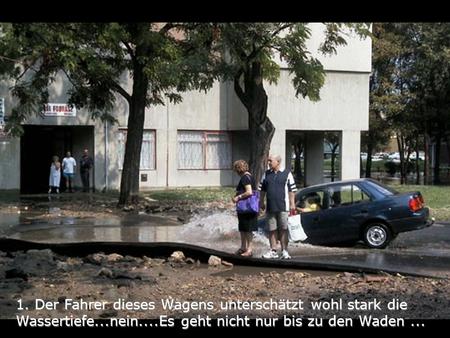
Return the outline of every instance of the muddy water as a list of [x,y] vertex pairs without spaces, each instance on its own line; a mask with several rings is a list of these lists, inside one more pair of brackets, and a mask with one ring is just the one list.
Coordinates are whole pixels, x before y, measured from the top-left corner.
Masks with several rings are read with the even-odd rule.
[[[194,215],[187,224],[183,224],[174,216],[157,216],[145,214],[140,215],[132,214],[121,217],[95,218],[58,217],[59,208],[52,208],[49,212],[57,217],[47,218],[40,218],[37,213],[23,212],[19,214],[11,214],[6,217],[2,217],[0,221],[0,235],[23,240],[54,243],[99,241],[150,242],[178,242],[191,244],[228,252],[234,252],[240,245],[240,235],[237,229],[237,218],[234,211],[228,210],[211,213],[205,211]],[[320,254],[325,255],[334,254],[338,252],[345,253],[349,249],[319,247],[298,243],[293,243],[289,246],[294,254],[303,256]],[[268,248],[268,240],[263,233],[255,232],[253,241],[254,255],[260,257]]]
[[[226,252],[234,252],[240,245],[240,237],[237,227],[237,217],[232,210],[195,214],[187,224],[183,224],[174,216],[134,215],[127,215],[123,217],[90,218],[57,217],[46,219],[33,218],[30,213],[0,215],[0,236],[32,241],[57,243],[97,241],[152,242],[177,242],[191,244]],[[290,243],[289,251],[294,260],[305,262],[343,265],[356,267],[365,266],[386,271],[393,270],[403,273],[418,273],[450,278],[450,225],[437,225],[426,229],[402,234],[384,250],[372,250],[360,245],[352,247],[333,247],[317,246],[301,243]],[[259,257],[269,249],[269,243],[264,234],[255,232],[253,240],[253,249],[254,257]],[[232,273],[241,273],[233,269]]]
[[48,219],[36,219],[30,218],[30,214],[22,214],[19,216],[10,215],[0,220],[0,235],[18,239],[42,242],[75,242],[100,241],[152,242],[171,241],[179,230],[181,224],[176,218],[170,217],[160,217],[149,215],[127,215],[126,217],[92,218],[59,217]]

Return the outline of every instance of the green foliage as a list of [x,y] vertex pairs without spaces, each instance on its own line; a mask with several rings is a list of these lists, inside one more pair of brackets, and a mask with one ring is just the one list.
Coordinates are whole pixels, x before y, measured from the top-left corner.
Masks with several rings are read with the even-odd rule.
[[418,133],[430,133],[437,130],[447,130],[450,125],[450,66],[450,41],[448,37],[450,33],[450,23],[384,23],[374,24],[373,73],[371,83],[371,110],[382,114],[395,130],[406,137],[414,136]]
[[389,162],[385,162],[384,165],[388,174],[391,174],[389,175],[394,176],[397,171],[398,173],[400,165],[392,161],[387,161]]
[[160,201],[186,201],[209,202],[216,202],[218,201],[227,202],[231,200],[235,193],[235,188],[228,187],[224,187],[215,189],[214,188],[196,189],[179,189],[159,190],[143,193],[143,195],[147,196],[153,199]]
[[[261,78],[275,84],[281,74],[277,58],[286,63],[293,76],[293,83],[297,96],[308,97],[314,101],[320,98],[320,89],[324,82],[324,70],[320,62],[307,51],[306,45],[311,33],[306,23],[190,23],[186,24],[118,23],[1,23],[0,56],[0,76],[14,80],[12,93],[19,101],[13,112],[9,127],[20,132],[19,124],[29,116],[40,112],[43,105],[48,102],[48,88],[62,71],[72,84],[69,90],[69,103],[92,112],[92,117],[115,121],[111,114],[118,94],[125,98],[129,103],[133,94],[123,82],[129,74],[133,80],[141,70],[149,85],[145,100],[147,106],[165,103],[165,97],[174,103],[181,102],[180,92],[195,89],[207,91],[216,79],[235,80],[252,71],[254,63],[261,65]],[[345,44],[344,34],[346,29],[356,31],[365,25],[327,23],[325,27],[325,38],[320,48],[321,52],[327,54],[334,53],[337,46]],[[244,86],[244,93],[248,86],[248,81]]]
[[[208,63],[202,62],[207,59],[197,44],[204,43],[204,35],[196,39],[180,39],[176,34],[185,29],[184,25],[143,23],[29,23],[0,24],[2,35],[0,43],[1,56],[0,61],[0,74],[14,81],[12,93],[18,100],[18,104],[13,110],[8,126],[14,133],[20,133],[20,124],[30,115],[39,113],[44,104],[48,102],[48,88],[62,72],[70,82],[69,103],[92,112],[92,118],[115,121],[111,114],[118,94],[131,104],[133,98],[145,95],[145,106],[165,104],[165,97],[175,103],[180,102],[181,98],[179,92],[194,89],[205,90],[211,86],[215,77],[207,72]],[[133,83],[136,78],[143,78],[148,84],[149,91],[142,93],[134,86],[131,92],[127,86],[128,75]]]
[[425,201],[425,205],[429,207],[431,216],[435,217],[437,221],[450,221],[450,187],[446,186],[434,186],[412,185],[391,185],[394,189],[400,192],[405,192],[420,191],[423,196]]
[[[235,80],[251,72],[255,63],[259,63],[262,67],[261,74],[262,78],[272,83],[276,83],[280,75],[280,67],[276,60],[286,63],[289,71],[293,76],[292,80],[297,96],[308,97],[312,102],[320,99],[320,88],[324,85],[325,73],[322,65],[318,59],[312,56],[306,45],[311,36],[311,31],[307,23],[224,23],[210,26],[218,32],[215,47],[225,57],[218,62],[218,73],[226,80]],[[346,24],[326,23],[325,28],[325,38],[319,49],[322,54],[331,54],[336,52],[336,46],[345,45],[344,32],[354,31],[361,35],[368,33],[361,28],[369,26],[362,24]],[[244,80],[243,92],[250,90],[248,83]]]

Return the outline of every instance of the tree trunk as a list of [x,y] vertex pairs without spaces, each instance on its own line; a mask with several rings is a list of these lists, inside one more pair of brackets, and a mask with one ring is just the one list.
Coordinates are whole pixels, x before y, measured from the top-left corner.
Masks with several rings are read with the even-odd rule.
[[447,176],[448,176],[450,169],[450,142],[449,144],[450,140],[450,138],[447,134],[446,139],[447,155]]
[[424,164],[424,185],[425,185],[429,184],[430,166],[430,157],[429,150],[430,142],[430,138],[427,132],[425,132],[424,137],[424,151],[425,155]]
[[130,102],[127,134],[123,167],[121,179],[120,192],[118,205],[121,206],[129,204],[137,204],[139,195],[139,181],[140,159],[143,135],[145,116],[146,98],[148,87],[148,80],[143,72],[143,66],[136,64],[133,74],[133,91]]
[[[259,183],[263,174],[267,168],[266,166],[270,148],[271,141],[274,135],[275,129],[271,121],[267,118],[264,123],[260,124],[253,122],[249,122],[250,146],[250,158],[249,162],[250,170],[257,183]],[[256,114],[249,111],[249,115],[252,114]]]
[[331,181],[334,182],[335,176],[335,168],[336,152],[338,145],[339,144],[332,146],[331,163]]
[[404,148],[404,143],[403,136],[399,133],[397,133],[397,143],[399,151],[400,161],[400,176],[401,180],[400,182],[401,184],[405,184],[406,182],[406,172],[405,167]]
[[[267,116],[267,104],[268,100],[267,95],[263,86],[262,67],[260,62],[254,61],[246,68],[241,69],[236,75],[234,79],[234,86],[236,94],[247,110],[248,116],[250,153],[249,160],[249,167],[258,185],[265,170],[271,142],[275,131],[275,127]],[[241,85],[241,76],[244,75],[244,90]]]
[[300,181],[303,177],[302,169],[301,164],[301,155],[303,148],[302,141],[303,140],[299,139],[294,146],[295,156],[296,156],[295,159],[294,164],[295,172],[294,170],[296,180]]
[[372,157],[373,145],[373,144],[370,140],[367,145],[367,157],[366,162],[365,177],[367,178],[371,178]]
[[420,185],[420,167],[419,162],[420,164],[419,151],[419,144],[420,144],[419,140],[419,136],[417,136],[416,141],[416,145],[415,149],[416,155],[416,185]]
[[441,141],[442,137],[440,133],[439,132],[436,136],[435,141],[436,144],[435,149],[435,158],[433,172],[433,183],[435,184],[439,184],[441,183],[440,178],[440,159],[441,145]]

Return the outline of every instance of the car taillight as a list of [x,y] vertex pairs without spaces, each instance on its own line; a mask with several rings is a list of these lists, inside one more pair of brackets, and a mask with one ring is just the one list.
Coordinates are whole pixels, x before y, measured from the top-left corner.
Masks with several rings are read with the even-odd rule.
[[423,208],[424,202],[422,195],[414,195],[416,196],[412,196],[409,201],[409,207],[412,212],[416,212],[422,209]]

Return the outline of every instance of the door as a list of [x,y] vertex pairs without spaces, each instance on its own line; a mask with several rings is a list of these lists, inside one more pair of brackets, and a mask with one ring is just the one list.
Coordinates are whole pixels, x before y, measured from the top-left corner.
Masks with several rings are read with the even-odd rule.
[[328,228],[334,242],[339,242],[354,241],[359,239],[360,231],[360,226],[364,223],[368,216],[368,209],[370,202],[370,197],[355,184],[346,184],[342,185],[334,186],[328,188],[328,194],[330,197],[330,206],[329,211],[330,215],[333,220],[333,226]]

